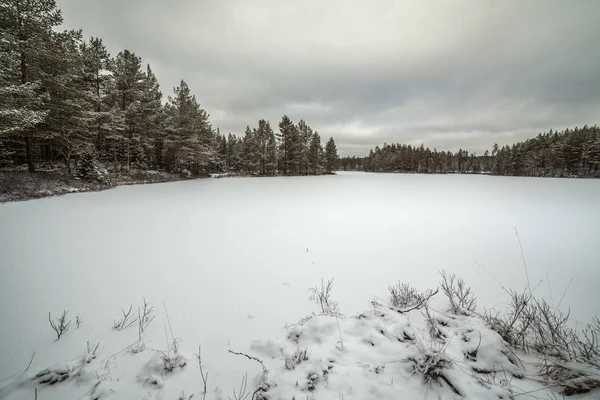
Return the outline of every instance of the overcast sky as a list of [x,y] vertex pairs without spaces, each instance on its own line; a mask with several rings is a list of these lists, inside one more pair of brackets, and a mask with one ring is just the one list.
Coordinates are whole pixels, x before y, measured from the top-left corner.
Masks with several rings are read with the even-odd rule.
[[454,150],[461,148],[481,152],[495,143],[508,144],[549,130],[600,123],[600,1],[504,0],[434,1],[344,0],[57,0],[68,28],[82,28],[85,36],[101,36],[113,56],[126,47],[137,54],[155,70],[166,97],[183,77],[220,131],[242,134],[246,125],[255,126],[260,118],[269,119],[275,127],[284,113],[294,120],[303,119],[324,137],[334,136],[341,155],[364,155],[377,144],[397,142]]

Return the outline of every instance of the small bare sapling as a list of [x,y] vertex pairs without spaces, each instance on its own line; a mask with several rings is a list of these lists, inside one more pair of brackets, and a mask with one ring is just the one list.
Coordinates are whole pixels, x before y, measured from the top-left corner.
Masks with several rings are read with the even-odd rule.
[[143,303],[142,307],[138,306],[138,319],[137,317],[138,322],[139,340],[142,340],[142,336],[145,330],[155,317],[154,313],[154,309],[144,297],[143,299]]
[[68,331],[72,320],[67,320],[68,311],[64,310],[61,316],[53,320],[52,320],[50,311],[48,318],[49,318],[49,322],[52,328],[55,332],[57,336],[58,341],[62,336],[62,335]]

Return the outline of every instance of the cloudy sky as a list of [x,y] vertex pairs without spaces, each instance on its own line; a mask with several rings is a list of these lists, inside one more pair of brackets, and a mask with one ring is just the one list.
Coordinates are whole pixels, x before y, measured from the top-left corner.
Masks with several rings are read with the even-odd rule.
[[334,136],[341,155],[364,155],[377,144],[396,142],[426,145],[432,148],[456,150],[460,148],[481,152],[495,143],[508,144],[547,130],[600,123],[600,23],[600,1],[474,0],[464,1],[376,0],[57,0],[68,28],[83,28],[85,36],[101,36],[113,56],[126,47],[137,54],[156,71],[165,96],[184,78],[221,132],[243,133],[246,125],[254,126],[263,117],[275,125],[285,113],[294,120],[303,119],[324,137]]

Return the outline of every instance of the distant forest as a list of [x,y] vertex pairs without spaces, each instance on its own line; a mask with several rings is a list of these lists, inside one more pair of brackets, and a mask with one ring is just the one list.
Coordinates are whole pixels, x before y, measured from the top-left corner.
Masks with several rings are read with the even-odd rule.
[[56,31],[64,20],[54,0],[5,0],[0,3],[0,141],[0,167],[26,166],[29,171],[63,168],[66,176],[94,178],[106,171],[159,170],[192,176],[231,171],[250,174],[270,175],[279,174],[288,175],[329,173],[336,169],[338,157],[334,139],[330,138],[323,150],[319,134],[301,120],[296,124],[284,115],[275,134],[268,120],[260,120],[256,128],[247,127],[242,138],[232,134],[225,135],[211,125],[208,114],[199,104],[183,79],[165,103],[156,77],[149,65],[143,66],[141,58],[128,49],[112,57],[99,37],[83,41],[82,30]]
[[487,150],[480,156],[462,149],[457,152],[431,150],[422,145],[418,147],[400,144],[385,144],[370,151],[367,157],[343,157],[340,161],[340,168],[344,170],[361,170],[375,172],[451,173],[483,173],[512,176],[555,177],[600,177],[600,127],[586,125],[581,128],[567,129],[563,131],[550,131],[524,141],[500,147],[495,143],[491,152]]

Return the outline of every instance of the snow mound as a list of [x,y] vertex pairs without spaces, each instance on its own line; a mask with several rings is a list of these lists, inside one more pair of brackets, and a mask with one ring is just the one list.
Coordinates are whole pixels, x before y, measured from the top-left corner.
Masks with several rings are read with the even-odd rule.
[[[450,315],[430,310],[431,319],[418,310],[407,312],[391,307],[380,307],[347,319],[327,315],[315,316],[290,328],[286,340],[281,342],[270,339],[255,341],[251,347],[254,352],[265,358],[270,367],[267,380],[269,389],[262,394],[266,399],[383,399],[423,398],[423,393],[428,398],[453,399],[506,399],[532,391],[537,395],[551,393],[539,379],[535,364],[523,354],[516,355],[497,333],[487,328],[483,320],[478,317]],[[431,324],[435,325],[436,335],[431,334]]]

